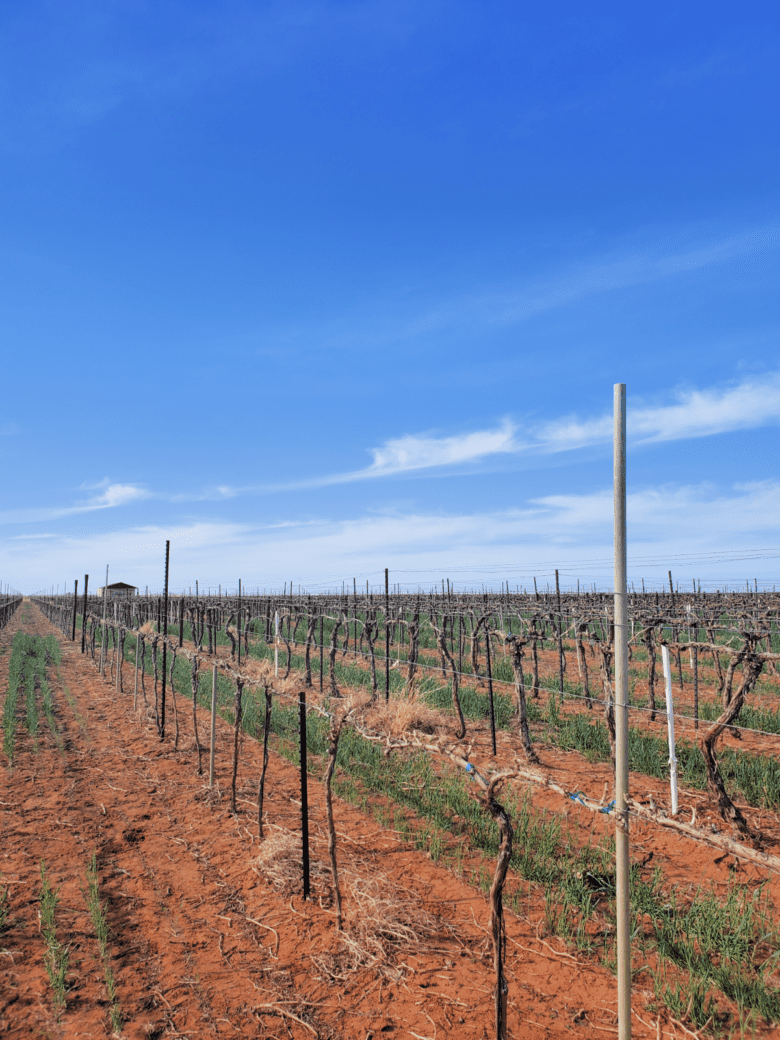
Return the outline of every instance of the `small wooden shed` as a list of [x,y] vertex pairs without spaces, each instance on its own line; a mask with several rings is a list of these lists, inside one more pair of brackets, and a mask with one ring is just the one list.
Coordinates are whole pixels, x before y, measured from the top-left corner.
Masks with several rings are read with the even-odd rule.
[[131,585],[123,582],[117,582],[104,587],[99,588],[96,594],[102,598],[105,589],[108,598],[121,598],[133,596],[137,591],[137,587]]

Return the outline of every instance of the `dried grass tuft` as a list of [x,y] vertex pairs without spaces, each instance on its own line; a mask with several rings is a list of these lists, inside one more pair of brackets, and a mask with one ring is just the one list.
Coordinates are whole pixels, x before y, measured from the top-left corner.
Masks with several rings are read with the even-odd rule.
[[[271,824],[254,863],[257,868],[275,887],[286,890],[295,888],[301,884],[302,859],[301,838],[299,834]],[[313,887],[318,883],[323,886],[330,886],[330,869],[312,858],[310,862],[310,877]]]
[[293,671],[287,679],[282,678],[286,665],[286,651],[282,645],[279,651],[279,665],[280,675],[275,678],[273,661],[268,659],[242,658],[240,673],[247,676],[251,682],[258,685],[267,684],[273,686],[274,695],[297,694],[302,685],[301,675]]
[[330,981],[343,980],[348,976],[362,970],[371,969],[398,981],[405,971],[394,963],[396,954],[403,953],[404,957],[442,931],[443,924],[421,908],[417,901],[385,875],[366,876],[348,872],[345,877],[347,920],[345,930],[339,934],[337,951],[312,958],[323,978]]
[[[368,875],[369,867],[360,874],[351,869],[341,871],[346,917],[344,930],[339,932],[335,950],[311,957],[321,977],[328,981],[342,980],[362,970],[371,969],[393,979],[401,978],[405,970],[394,963],[399,953],[404,957],[447,928],[446,924],[424,911],[416,898],[384,874]],[[301,882],[301,853],[300,834],[272,824],[252,865],[277,888],[287,892],[298,890]],[[312,858],[310,866],[312,890],[327,898],[331,892],[331,871],[324,863]]]
[[369,713],[372,727],[393,737],[399,737],[416,729],[428,733],[433,733],[446,726],[446,720],[440,712],[430,706],[414,690],[408,697],[392,698],[389,702],[377,701]]

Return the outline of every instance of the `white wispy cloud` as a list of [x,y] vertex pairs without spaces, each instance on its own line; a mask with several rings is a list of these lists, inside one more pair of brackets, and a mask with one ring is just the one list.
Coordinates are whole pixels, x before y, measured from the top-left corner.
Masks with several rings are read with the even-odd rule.
[[[507,418],[496,428],[439,437],[429,434],[409,434],[388,440],[378,447],[369,449],[373,461],[366,468],[260,489],[218,488],[225,498],[249,490],[281,490],[332,485],[474,463],[499,455],[538,455],[577,450],[611,442],[614,418],[610,412],[593,417],[568,416],[540,423],[516,423]],[[702,389],[680,388],[672,391],[662,403],[647,404],[627,396],[627,428],[629,443],[636,445],[695,438],[771,425],[780,421],[780,372],[773,372],[726,386]]]
[[406,436],[388,441],[381,447],[372,450],[373,462],[364,472],[364,476],[376,476],[435,466],[456,464],[493,454],[511,452],[517,449],[514,440],[514,427],[506,420],[500,428],[441,438]]
[[[448,577],[463,585],[479,588],[482,581],[532,586],[534,574],[543,583],[559,568],[565,585],[594,581],[602,588],[610,587],[612,571],[612,496],[610,487],[589,494],[546,496],[529,500],[517,509],[471,513],[409,512],[259,525],[214,521],[145,526],[97,532],[88,536],[63,534],[41,541],[22,537],[0,543],[0,569],[17,588],[30,589],[85,573],[101,573],[108,561],[117,579],[156,589],[161,586],[166,538],[171,540],[171,589],[203,588],[243,578],[245,588],[280,588],[291,580],[305,587],[340,587],[342,580],[381,583],[386,565],[393,580],[414,588]],[[775,521],[780,512],[780,484],[771,481],[747,487],[715,488],[707,484],[648,488],[628,495],[629,570],[631,579],[663,582],[670,566],[681,584],[692,579],[740,581],[757,575],[760,583],[780,574],[780,549],[765,549],[779,543]]]
[[100,493],[67,506],[58,506],[0,511],[0,523],[10,524],[56,520],[60,518],[94,511],[114,508],[126,505],[134,501],[148,497],[150,493],[145,489],[135,484],[111,483],[106,480],[99,485]]
[[[672,392],[670,403],[633,406],[629,394],[627,404],[627,434],[634,443],[642,444],[701,437],[776,424],[780,419],[780,372],[773,372],[728,386],[703,389],[678,389]],[[535,443],[538,448],[554,451],[570,450],[610,441],[612,434],[612,415],[604,414],[591,419],[563,418],[546,423],[535,431]]]
[[406,435],[388,440],[381,447],[369,449],[374,461],[365,469],[324,479],[330,482],[336,482],[368,479],[429,468],[469,463],[491,455],[513,453],[517,451],[516,426],[507,419],[497,428],[443,437],[427,435]]

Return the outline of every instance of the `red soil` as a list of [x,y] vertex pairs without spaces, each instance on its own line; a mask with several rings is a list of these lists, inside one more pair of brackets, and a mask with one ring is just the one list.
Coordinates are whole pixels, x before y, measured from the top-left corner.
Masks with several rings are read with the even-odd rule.
[[[238,813],[233,816],[219,787],[228,788],[232,732],[218,721],[217,785],[212,792],[196,770],[197,756],[186,728],[178,751],[132,710],[132,696],[122,696],[30,604],[28,629],[39,634],[54,632],[62,644],[61,685],[49,669],[65,751],[59,752],[42,720],[37,754],[19,726],[13,769],[4,768],[0,818],[0,888],[8,886],[11,914],[0,940],[0,1036],[103,1037],[111,1034],[104,974],[84,896],[87,867],[94,851],[110,927],[110,953],[127,1037],[312,1037],[369,1040],[381,1037],[476,1038],[493,1036],[493,977],[487,902],[479,892],[348,804],[335,799],[340,871],[390,891],[410,921],[433,918],[433,927],[416,941],[389,946],[385,962],[350,973],[335,925],[326,846],[322,785],[309,779],[314,898],[303,900],[296,868],[282,886],[273,885],[258,858],[263,848],[257,837],[256,800],[261,754],[254,742],[246,739],[241,750]],[[529,888],[523,917],[507,914],[510,1037],[556,1037],[615,1032],[616,983],[609,971],[538,936],[545,907],[538,891]],[[750,884],[760,872],[716,862],[717,852],[640,823],[632,835],[634,856],[648,848],[677,885],[693,887],[705,878]],[[60,897],[57,913],[58,936],[70,948],[67,1007],[58,1017],[43,964],[44,946],[38,919],[41,860]],[[265,803],[268,841],[300,833],[299,779],[293,766],[271,753]],[[609,768],[542,747],[543,766],[560,784],[600,794]],[[633,1028],[635,1037],[684,1036],[683,1029],[644,1010],[652,995],[639,979]],[[565,812],[584,832],[608,833],[611,821],[568,801]],[[533,804],[562,812],[561,798],[532,788]],[[663,784],[632,776],[632,782],[664,801]],[[21,609],[0,636],[6,648],[23,621]],[[489,758],[484,726],[476,738],[474,761]],[[345,898],[347,935],[357,935],[355,907]],[[499,757],[514,758],[514,739],[502,733]],[[0,694],[6,689],[9,651],[0,660]],[[693,798],[704,812],[705,797],[697,793]]]

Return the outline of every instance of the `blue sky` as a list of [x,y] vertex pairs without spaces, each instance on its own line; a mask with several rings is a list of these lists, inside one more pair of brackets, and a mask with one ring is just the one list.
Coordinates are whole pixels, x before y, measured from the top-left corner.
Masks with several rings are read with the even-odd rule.
[[447,576],[459,586],[546,584],[558,566],[565,586],[611,583],[611,412],[613,383],[629,387],[629,577],[659,585],[670,567],[681,584],[780,583],[778,441],[780,375],[779,15],[775,4],[620,5],[393,2],[33,1],[0,10],[0,265],[5,379],[0,428],[2,482],[0,578],[25,591],[101,575],[159,588],[165,539],[172,539],[171,587],[300,584],[312,589],[390,578],[412,588]]

